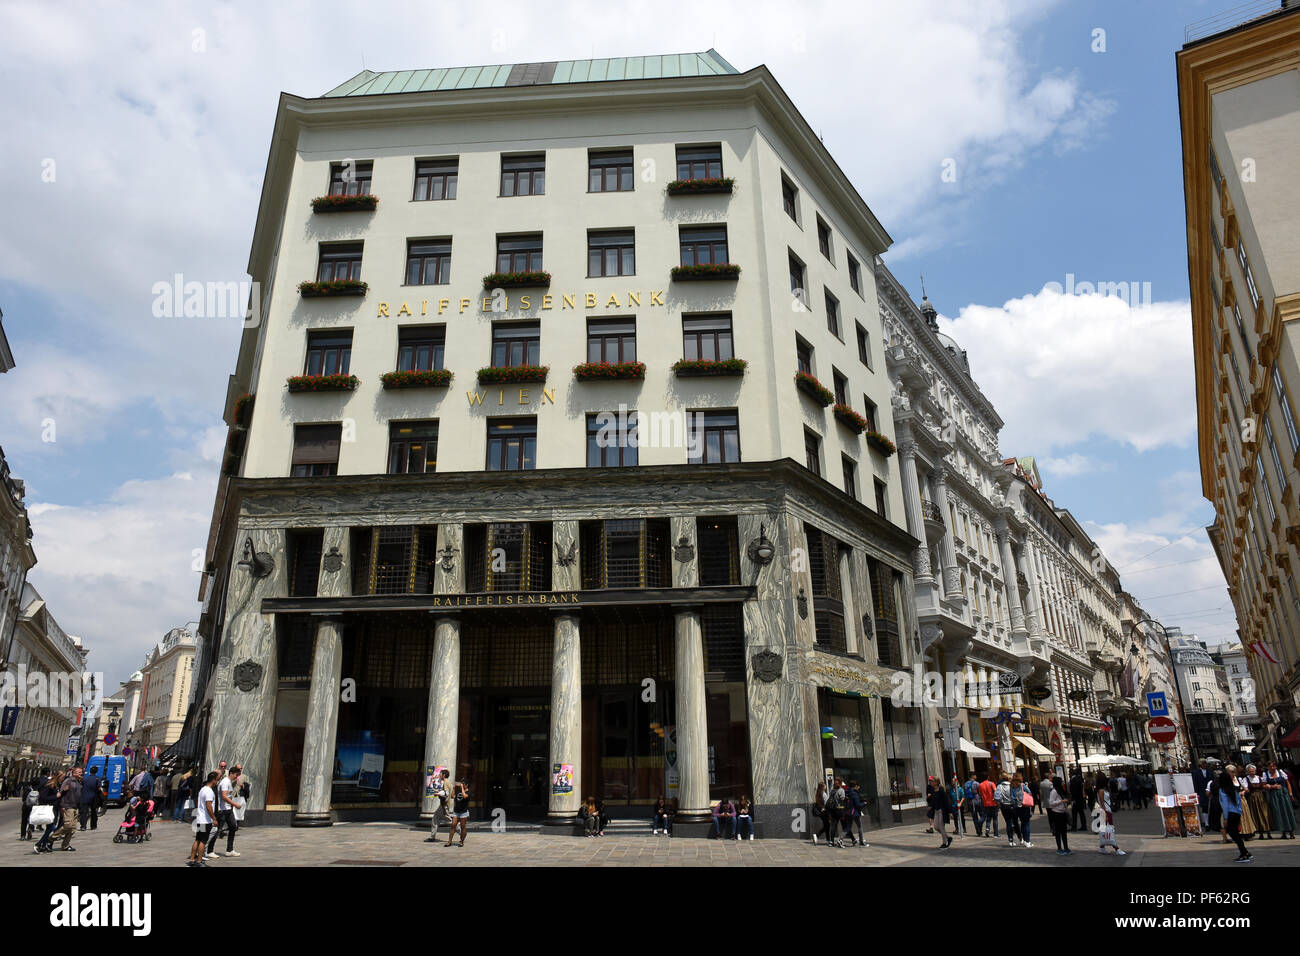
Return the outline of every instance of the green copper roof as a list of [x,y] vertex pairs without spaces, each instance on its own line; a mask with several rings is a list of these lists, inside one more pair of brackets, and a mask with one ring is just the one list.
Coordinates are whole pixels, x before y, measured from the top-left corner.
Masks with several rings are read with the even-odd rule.
[[537,62],[533,63],[396,71],[378,73],[366,70],[323,95],[327,97],[352,96],[483,88],[735,74],[739,72],[713,49],[707,52],[627,57]]

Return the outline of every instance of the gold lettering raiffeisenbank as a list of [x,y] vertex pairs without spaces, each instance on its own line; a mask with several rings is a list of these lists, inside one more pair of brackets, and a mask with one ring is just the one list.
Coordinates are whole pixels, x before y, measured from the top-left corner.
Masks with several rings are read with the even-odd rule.
[[[617,294],[610,294],[602,306],[596,292],[571,293],[559,293],[561,310],[579,309],[579,299],[584,310],[610,309],[621,309],[626,306]],[[539,301],[533,293],[520,295],[513,303],[515,311],[548,311],[554,309],[554,294],[544,293]],[[415,314],[407,302],[401,301],[396,312],[392,311],[391,301],[377,302],[376,318],[410,316]],[[500,297],[484,296],[478,299],[481,314],[494,314],[493,304],[495,300],[500,306],[500,311],[511,311],[513,301],[508,294]],[[642,306],[642,296],[647,290],[627,290],[624,294],[627,308]],[[648,290],[648,304],[648,306],[665,306],[665,290]],[[457,299],[459,314],[471,309],[475,300],[467,297]],[[449,309],[453,300],[440,297],[437,301],[437,314],[441,315]],[[428,315],[429,300],[421,301],[420,316]]]
[[531,606],[558,605],[566,604],[575,605],[580,603],[580,595],[576,592],[525,592],[515,593],[461,595],[442,595],[433,597],[433,607],[442,608]]

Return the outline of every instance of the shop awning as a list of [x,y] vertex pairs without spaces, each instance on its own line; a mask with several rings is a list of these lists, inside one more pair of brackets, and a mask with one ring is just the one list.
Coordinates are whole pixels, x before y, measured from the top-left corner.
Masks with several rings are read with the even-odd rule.
[[1300,722],[1281,740],[1281,746],[1285,748],[1300,748]]
[[960,739],[960,747],[961,751],[973,757],[986,758],[991,758],[991,753],[979,747],[962,736]]
[[1013,739],[1023,746],[1039,758],[1050,759],[1055,759],[1055,754],[1051,750],[1043,745],[1031,736],[1013,735]]

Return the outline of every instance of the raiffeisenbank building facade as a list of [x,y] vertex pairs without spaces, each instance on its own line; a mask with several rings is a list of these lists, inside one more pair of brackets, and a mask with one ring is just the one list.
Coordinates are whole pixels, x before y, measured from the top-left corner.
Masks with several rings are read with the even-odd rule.
[[660,794],[676,800],[682,822],[707,818],[711,799],[749,795],[764,833],[784,836],[827,772],[859,779],[875,823],[890,821],[895,793],[923,791],[927,731],[920,716],[889,704],[890,673],[911,667],[916,641],[911,558],[921,517],[907,513],[893,451],[890,395],[872,265],[891,240],[766,68],[739,73],[714,53],[362,74],[317,99],[281,96],[248,270],[260,286],[259,321],[246,328],[224,410],[232,431],[208,549],[198,722],[206,734],[205,762],[240,761],[255,780],[253,807],[266,820],[318,826],[344,815],[403,816],[429,810],[425,777],[439,767],[471,784],[476,811],[567,823],[587,793],[602,797],[615,816],[646,816]]

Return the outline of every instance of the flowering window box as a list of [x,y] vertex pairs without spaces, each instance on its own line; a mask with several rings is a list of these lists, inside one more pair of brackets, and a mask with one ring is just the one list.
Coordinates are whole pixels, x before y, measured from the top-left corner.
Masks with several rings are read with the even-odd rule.
[[368,284],[361,280],[349,279],[326,281],[303,281],[298,287],[302,298],[345,296],[364,296],[368,290]]
[[733,280],[738,280],[741,269],[740,265],[729,263],[711,263],[688,266],[681,266],[673,267],[671,271],[671,278],[676,281]]
[[673,180],[667,186],[667,195],[712,194],[732,194],[734,186],[734,179],[730,177],[720,177],[703,179]]
[[383,389],[421,388],[426,387],[446,387],[450,385],[453,378],[453,372],[449,370],[438,369],[434,370],[412,370],[387,372],[380,376]]
[[885,457],[891,457],[896,451],[896,446],[889,438],[877,432],[869,430],[865,432],[867,444]]
[[833,407],[833,413],[836,419],[851,430],[858,436],[868,429],[869,424],[865,418],[847,405],[838,403]]
[[796,373],[795,378],[796,386],[815,400],[823,407],[831,406],[834,402],[835,395],[819,382],[815,377],[801,371]]
[[507,273],[493,273],[486,275],[483,279],[483,290],[491,290],[495,288],[527,288],[532,287],[549,288],[551,284],[551,273],[543,271],[526,271]]
[[327,375],[306,375],[290,376],[287,381],[288,392],[313,392],[355,390],[359,386],[360,382],[357,376],[349,374],[331,374]]
[[340,195],[331,195],[316,197],[311,202],[313,211],[318,213],[350,211],[372,211],[377,207],[378,197],[369,194],[344,196]]
[[491,366],[480,368],[477,373],[478,382],[485,385],[498,384],[545,383],[550,366],[526,366],[500,367]]
[[743,376],[747,367],[747,361],[738,358],[723,360],[678,360],[671,368],[678,377]]
[[590,362],[577,365],[573,370],[575,378],[580,381],[633,380],[644,380],[646,367],[642,362],[631,361],[618,363]]
[[234,424],[239,427],[246,428],[250,426],[255,400],[255,396],[251,394],[245,394],[238,399],[234,408]]

